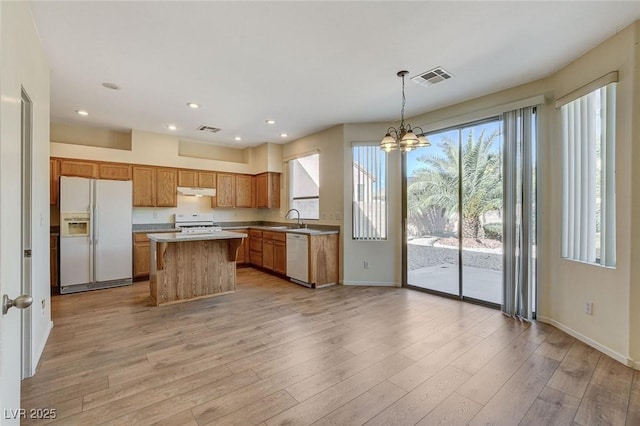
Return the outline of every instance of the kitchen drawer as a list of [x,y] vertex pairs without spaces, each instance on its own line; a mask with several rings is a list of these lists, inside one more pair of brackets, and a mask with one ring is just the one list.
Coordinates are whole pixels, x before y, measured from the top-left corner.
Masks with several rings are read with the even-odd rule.
[[262,237],[263,235],[263,239],[273,240],[278,241],[286,241],[286,234],[282,232],[278,232],[264,231]]
[[261,238],[263,237],[263,231],[259,230],[250,229],[249,232],[250,237],[254,237]]
[[149,242],[149,240],[146,233],[135,233],[134,236],[134,242],[136,243],[140,243]]
[[250,238],[250,240],[249,247],[251,251],[254,251],[260,253],[262,252],[262,239],[253,237],[254,238]]

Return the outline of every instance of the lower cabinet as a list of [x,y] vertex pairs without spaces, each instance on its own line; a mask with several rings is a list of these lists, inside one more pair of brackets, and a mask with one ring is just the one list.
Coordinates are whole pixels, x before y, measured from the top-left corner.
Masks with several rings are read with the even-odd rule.
[[133,278],[141,278],[148,277],[150,270],[150,244],[149,240],[145,234],[133,234]]
[[259,266],[263,266],[263,252],[262,254],[263,246],[262,231],[250,229],[249,232],[249,262],[254,265]]
[[286,275],[286,241],[274,241],[273,260],[273,268],[274,272],[284,275]]
[[268,270],[281,274],[286,274],[286,233],[282,232],[272,232],[264,231],[262,234],[262,267]]
[[[249,237],[243,239],[242,243],[239,247],[237,252],[236,263],[238,265],[242,265],[249,262]],[[235,232],[244,233],[248,235],[248,229],[238,229],[232,231]]]
[[56,235],[50,235],[50,287],[58,287],[58,239]]

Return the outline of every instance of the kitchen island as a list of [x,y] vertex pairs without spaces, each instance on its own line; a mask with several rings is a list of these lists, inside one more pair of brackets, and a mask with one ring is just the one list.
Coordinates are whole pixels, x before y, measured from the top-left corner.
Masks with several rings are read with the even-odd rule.
[[247,234],[225,231],[219,231],[205,234],[171,233],[147,234],[150,241],[150,274],[149,278],[151,299],[156,306],[216,296],[234,292],[236,287],[236,267],[235,263],[238,248]]

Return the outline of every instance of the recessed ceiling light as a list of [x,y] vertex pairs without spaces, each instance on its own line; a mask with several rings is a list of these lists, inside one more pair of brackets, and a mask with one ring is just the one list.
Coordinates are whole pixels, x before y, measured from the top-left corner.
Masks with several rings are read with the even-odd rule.
[[196,109],[200,107],[200,105],[196,103],[192,102],[188,102],[187,105],[189,108]]
[[288,137],[288,134],[286,133],[281,133],[281,134],[280,136],[284,138]]
[[167,127],[168,129],[173,131],[177,130],[177,127],[174,125],[167,125]]
[[87,111],[83,110],[76,110],[76,113],[83,116],[87,116],[89,115]]
[[275,120],[270,119],[265,121],[266,124],[270,124],[271,125],[276,123]]
[[108,89],[115,90],[120,90],[120,87],[117,85],[113,83],[108,82],[104,82],[103,84],[102,82],[102,86]]
[[236,141],[241,141],[242,139],[241,137],[237,136],[233,139]]

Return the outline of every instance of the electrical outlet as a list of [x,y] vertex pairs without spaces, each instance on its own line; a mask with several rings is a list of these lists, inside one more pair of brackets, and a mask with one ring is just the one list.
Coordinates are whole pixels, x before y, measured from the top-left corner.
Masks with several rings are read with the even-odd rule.
[[364,269],[368,269],[369,267],[368,261],[365,260],[363,263],[363,265]]
[[594,314],[593,313],[593,302],[588,301],[586,302],[585,303],[585,314],[590,315]]

